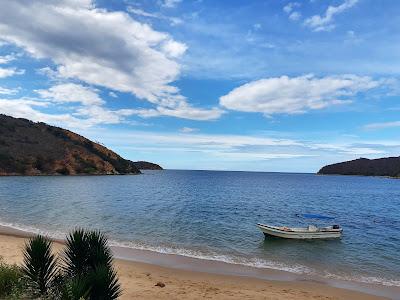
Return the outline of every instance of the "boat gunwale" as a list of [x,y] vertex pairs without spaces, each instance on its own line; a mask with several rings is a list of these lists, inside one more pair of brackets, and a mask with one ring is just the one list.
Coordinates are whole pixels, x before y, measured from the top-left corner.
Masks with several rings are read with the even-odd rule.
[[[263,228],[269,230],[275,231],[286,234],[290,235],[295,234],[318,234],[316,235],[331,233],[341,234],[343,230],[342,228],[336,229],[327,230],[321,231],[308,231],[307,228],[297,228],[299,229],[303,229],[306,231],[288,231],[284,230],[277,226],[273,226],[260,223],[257,223],[257,226],[261,229]],[[287,228],[291,229],[290,227]]]

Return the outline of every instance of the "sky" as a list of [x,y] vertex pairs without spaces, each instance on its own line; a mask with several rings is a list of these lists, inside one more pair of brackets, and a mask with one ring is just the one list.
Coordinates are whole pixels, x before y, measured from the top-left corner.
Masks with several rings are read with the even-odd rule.
[[361,157],[374,158],[400,155],[400,2],[396,0],[306,0],[300,1],[272,0],[59,0],[1,0],[0,19],[0,113],[67,128],[106,146],[128,159],[153,161],[169,169],[238,170],[284,172],[316,172],[323,165]]

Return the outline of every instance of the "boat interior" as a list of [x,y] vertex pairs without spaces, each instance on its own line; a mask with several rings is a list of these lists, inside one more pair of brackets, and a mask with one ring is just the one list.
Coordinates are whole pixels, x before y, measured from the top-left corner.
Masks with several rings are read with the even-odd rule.
[[307,226],[309,227],[297,227],[277,226],[271,226],[260,224],[261,226],[268,227],[275,229],[276,229],[287,232],[322,232],[337,231],[341,231],[340,226],[336,225],[334,225],[326,227],[319,227],[312,225]]

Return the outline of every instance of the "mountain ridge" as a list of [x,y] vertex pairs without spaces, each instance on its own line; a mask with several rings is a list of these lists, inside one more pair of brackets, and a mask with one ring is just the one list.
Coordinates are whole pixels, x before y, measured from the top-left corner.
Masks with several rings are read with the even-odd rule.
[[35,122],[25,119],[12,117],[0,114],[0,175],[107,175],[140,174],[141,172],[134,162],[123,158],[113,151],[105,147],[69,130],[53,126],[40,122]]

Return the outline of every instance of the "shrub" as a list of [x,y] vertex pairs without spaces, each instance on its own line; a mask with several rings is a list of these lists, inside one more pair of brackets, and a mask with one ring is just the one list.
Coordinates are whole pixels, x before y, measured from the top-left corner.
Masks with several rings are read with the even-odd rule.
[[86,231],[78,228],[67,236],[65,249],[62,255],[62,265],[58,266],[57,261],[51,250],[51,241],[40,235],[30,239],[25,247],[23,272],[28,280],[28,286],[34,295],[38,295],[47,299],[55,299],[76,300],[80,299],[93,300],[108,300],[117,299],[121,294],[121,289],[117,275],[112,265],[113,259],[106,236],[99,231]]
[[20,299],[24,290],[24,285],[23,274],[21,268],[15,265],[8,265],[4,263],[0,260],[0,299]]
[[[115,271],[112,266],[112,256],[107,239],[101,232],[95,231],[85,231],[81,229],[77,229],[67,237],[66,246],[63,257],[64,264],[63,268],[68,277],[76,279],[69,283],[69,290],[77,291],[81,290],[83,293],[79,296],[87,295],[87,299],[117,299],[121,294],[121,288]],[[86,284],[86,290],[84,287]]]

